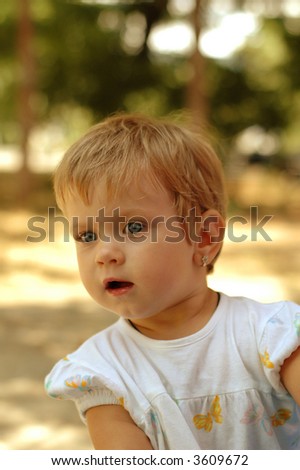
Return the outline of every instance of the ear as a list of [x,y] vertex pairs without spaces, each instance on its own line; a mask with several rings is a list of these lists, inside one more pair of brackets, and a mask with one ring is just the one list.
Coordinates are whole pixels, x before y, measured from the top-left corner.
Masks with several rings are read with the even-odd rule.
[[211,264],[212,262],[218,254],[222,246],[225,232],[225,221],[218,211],[213,209],[210,209],[201,214],[201,223],[197,228],[197,240],[194,241],[194,262],[199,266],[204,266]]

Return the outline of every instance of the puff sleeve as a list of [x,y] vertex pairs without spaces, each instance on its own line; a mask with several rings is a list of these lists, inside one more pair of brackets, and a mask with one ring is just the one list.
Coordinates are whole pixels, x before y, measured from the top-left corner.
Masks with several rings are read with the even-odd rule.
[[45,388],[48,395],[54,399],[71,400],[75,403],[82,420],[86,425],[86,411],[93,407],[101,405],[121,405],[126,409],[138,427],[142,429],[149,438],[154,448],[158,448],[161,434],[159,419],[155,419],[156,414],[144,393],[135,381],[135,379],[121,362],[119,355],[126,356],[126,349],[121,347],[122,339],[119,335],[116,342],[111,342],[111,337],[116,334],[114,329],[107,335],[99,334],[91,338],[76,351],[58,362],[47,376],[45,380]]
[[273,315],[269,317],[264,326],[258,346],[260,359],[263,366],[266,377],[276,391],[287,393],[280,379],[280,370],[283,363],[300,345],[300,307],[294,303],[288,302],[283,302],[280,307]]
[[74,401],[78,409],[81,418],[85,423],[85,413],[89,408],[103,404],[124,404],[124,391],[121,386],[117,384],[117,381],[102,375],[91,367],[78,361],[70,355],[58,362],[45,379],[45,387],[48,394],[51,398],[61,399],[65,399]]

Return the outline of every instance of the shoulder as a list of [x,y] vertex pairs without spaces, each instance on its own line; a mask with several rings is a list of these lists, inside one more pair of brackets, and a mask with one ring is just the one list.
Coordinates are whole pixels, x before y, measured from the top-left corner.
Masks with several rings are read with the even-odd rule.
[[68,352],[64,358],[57,363],[66,366],[66,364],[71,364],[75,362],[83,365],[87,363],[90,364],[97,363],[101,358],[107,357],[107,353],[112,346],[113,343],[117,341],[121,346],[120,335],[121,335],[120,330],[118,326],[118,321],[107,328],[100,331],[86,340],[75,350],[71,352]]
[[45,385],[48,395],[54,398],[65,399],[76,399],[86,393],[102,387],[106,388],[111,376],[115,382],[116,380],[113,376],[114,369],[112,369],[109,358],[109,353],[111,338],[118,335],[118,329],[116,323],[91,337],[87,340],[76,350],[58,361],[47,376],[45,380]]
[[255,325],[259,328],[264,328],[268,322],[276,323],[289,322],[293,320],[300,329],[300,306],[290,301],[281,301],[266,303],[261,302],[245,297],[232,297],[222,294],[225,300],[224,305],[227,313],[239,321],[244,320],[249,322]]
[[250,301],[250,305],[251,317],[253,321],[259,358],[265,374],[275,390],[282,392],[284,391],[281,380],[280,373],[282,367],[285,361],[299,348],[300,342],[300,306],[292,302],[287,301],[283,301],[265,304],[257,302]]
[[227,319],[235,333],[235,337],[239,344],[241,350],[247,353],[247,358],[251,356],[249,351],[255,352],[258,361],[261,365],[268,380],[275,389],[282,392],[284,391],[280,378],[280,371],[283,364],[300,346],[300,306],[292,302],[284,301],[269,303],[264,303],[243,297],[230,297],[226,296],[228,314]]
[[235,336],[245,349],[247,341],[254,344],[260,353],[268,355],[270,350],[276,351],[276,356],[279,354],[288,357],[291,353],[290,348],[295,349],[299,345],[300,329],[300,306],[292,302],[287,301],[283,301],[268,303],[264,303],[244,297],[230,297],[226,296],[226,301],[224,311],[224,320],[225,324],[224,328],[230,328],[234,331]]
[[130,327],[126,324],[123,329],[120,320],[113,325],[90,338],[74,352],[57,362],[45,379],[45,387],[48,395],[53,398],[71,400],[75,402],[82,418],[85,422],[85,413],[87,409],[100,405],[121,405],[132,410],[136,422],[140,422],[149,405],[135,379],[128,371],[127,365],[131,363],[136,356],[135,345],[130,336],[126,336],[127,327],[130,331]]

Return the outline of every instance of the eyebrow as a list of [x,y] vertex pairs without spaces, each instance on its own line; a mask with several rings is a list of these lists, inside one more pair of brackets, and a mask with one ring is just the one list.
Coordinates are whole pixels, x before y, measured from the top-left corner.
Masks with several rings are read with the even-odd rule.
[[95,224],[94,217],[95,216],[86,216],[84,219],[80,220],[79,221],[79,216],[72,216],[71,218],[71,222],[70,224],[72,232],[77,231],[82,228],[93,228]]

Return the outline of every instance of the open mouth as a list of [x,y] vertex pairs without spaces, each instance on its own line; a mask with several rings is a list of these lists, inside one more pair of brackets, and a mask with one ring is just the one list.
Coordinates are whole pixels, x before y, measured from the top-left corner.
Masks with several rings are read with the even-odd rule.
[[113,290],[123,288],[130,287],[134,284],[133,283],[126,281],[109,281],[106,285],[106,289]]
[[104,286],[106,291],[110,293],[118,295],[123,294],[127,292],[132,288],[134,284],[131,282],[122,280],[118,280],[114,279],[115,280],[108,280],[104,281]]

